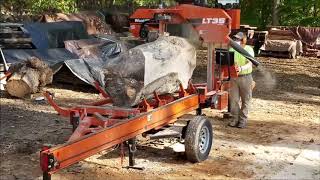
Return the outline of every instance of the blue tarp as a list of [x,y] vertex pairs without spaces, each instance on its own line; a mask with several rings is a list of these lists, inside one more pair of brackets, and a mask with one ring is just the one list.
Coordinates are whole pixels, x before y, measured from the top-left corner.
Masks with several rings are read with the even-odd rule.
[[65,22],[58,22],[42,23],[38,22],[32,23],[26,23],[24,24],[24,28],[26,31],[26,33],[30,34],[31,39],[32,37],[32,42],[38,50],[39,49],[60,48],[64,48],[64,41],[68,40],[72,40],[87,39],[88,35],[86,30],[82,22],[76,21],[69,21]]

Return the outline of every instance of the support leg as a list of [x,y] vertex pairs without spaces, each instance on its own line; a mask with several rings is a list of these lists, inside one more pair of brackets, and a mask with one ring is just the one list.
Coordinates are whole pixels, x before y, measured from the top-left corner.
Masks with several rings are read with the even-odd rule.
[[135,161],[134,157],[135,159],[136,145],[136,140],[137,139],[133,138],[128,141],[129,157],[129,165],[130,167],[133,166],[131,167],[135,166]]
[[196,115],[202,115],[202,110],[203,109],[200,108],[196,109]]
[[136,138],[131,138],[133,139],[128,140],[129,158],[129,166],[126,167],[129,168],[141,170],[144,170],[144,167],[141,167],[135,166],[135,153],[137,149],[136,148]]
[[47,172],[43,172],[43,180],[51,180],[51,174],[50,174]]

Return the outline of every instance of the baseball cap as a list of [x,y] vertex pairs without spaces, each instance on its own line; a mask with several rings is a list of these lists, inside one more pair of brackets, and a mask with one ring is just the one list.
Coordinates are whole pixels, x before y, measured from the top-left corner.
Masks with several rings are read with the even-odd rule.
[[234,37],[240,40],[242,40],[245,36],[243,32],[238,32],[237,34],[232,37]]

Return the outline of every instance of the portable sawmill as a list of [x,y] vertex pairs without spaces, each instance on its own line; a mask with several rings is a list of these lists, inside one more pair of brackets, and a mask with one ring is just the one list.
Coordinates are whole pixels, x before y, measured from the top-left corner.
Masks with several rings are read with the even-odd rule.
[[103,100],[86,105],[80,105],[68,109],[60,107],[54,102],[52,97],[48,91],[45,95],[49,103],[61,116],[68,117],[73,128],[73,133],[66,143],[55,147],[44,147],[40,154],[40,163],[43,174],[43,179],[51,179],[51,175],[56,172],[106,149],[111,148],[119,144],[127,142],[129,151],[129,167],[135,167],[134,159],[136,148],[136,136],[143,134],[148,134],[152,137],[157,138],[162,138],[157,133],[164,131],[177,121],[181,116],[195,111],[197,115],[191,119],[184,119],[186,125],[180,128],[173,134],[167,134],[166,137],[180,137],[183,141],[185,145],[185,153],[188,160],[195,163],[206,160],[210,152],[213,138],[212,127],[211,123],[202,115],[202,109],[207,108],[222,110],[228,108],[228,87],[230,78],[238,76],[234,64],[233,53],[226,50],[218,49],[214,50],[214,44],[229,44],[235,49],[243,54],[256,65],[259,63],[251,57],[238,45],[229,38],[232,27],[233,21],[229,14],[224,9],[218,8],[210,8],[187,4],[181,4],[173,7],[153,9],[139,9],[133,14],[148,14],[149,17],[155,19],[159,24],[159,35],[164,34],[168,24],[190,23],[203,42],[208,44],[207,77],[207,82],[202,84],[193,84],[189,82],[188,88],[184,89],[181,84],[180,90],[172,94],[159,94],[155,91],[152,99],[143,99],[139,105],[129,108],[112,106],[112,101],[106,92],[96,82],[96,88],[105,96]]

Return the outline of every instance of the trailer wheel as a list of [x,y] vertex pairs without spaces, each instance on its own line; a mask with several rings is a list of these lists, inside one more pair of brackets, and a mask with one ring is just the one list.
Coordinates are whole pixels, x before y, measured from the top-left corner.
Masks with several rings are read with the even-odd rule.
[[212,126],[209,120],[202,116],[196,116],[195,118],[190,121],[187,127],[185,138],[185,151],[187,159],[191,162],[195,163],[203,161],[207,159],[211,149],[213,139]]

